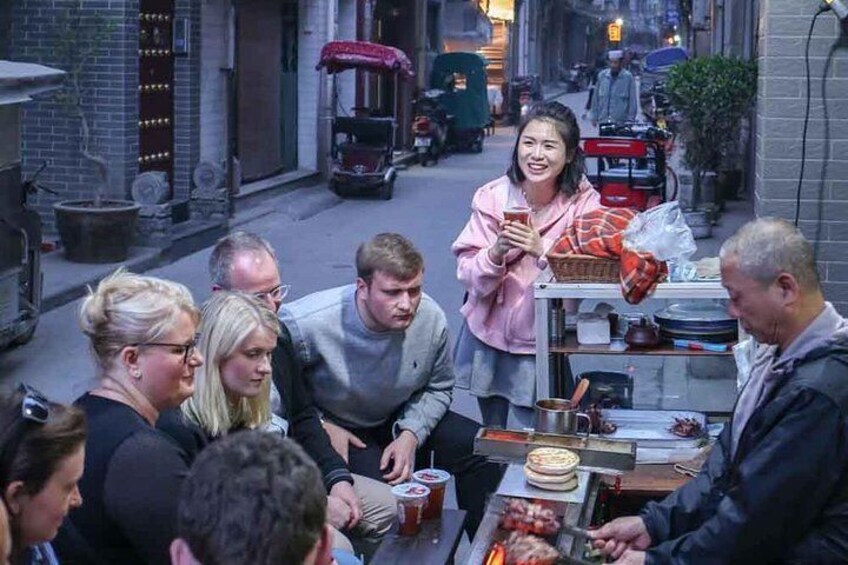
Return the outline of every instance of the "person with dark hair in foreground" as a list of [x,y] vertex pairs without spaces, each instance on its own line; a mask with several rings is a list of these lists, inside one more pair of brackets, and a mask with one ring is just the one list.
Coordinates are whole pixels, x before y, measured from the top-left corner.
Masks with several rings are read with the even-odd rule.
[[[0,563],[6,564],[11,552],[11,563],[18,565],[53,565],[59,563],[50,543],[57,533],[70,509],[81,506],[82,500],[77,484],[83,472],[85,455],[86,421],[84,413],[80,409],[50,402],[42,395],[30,387],[22,384],[17,391],[0,399],[0,485],[2,489],[3,509],[9,513],[3,512],[2,545],[5,549],[0,554]],[[10,529],[12,533],[11,544],[6,543]]]
[[431,451],[435,453],[435,465],[455,475],[458,506],[468,512],[466,530],[472,537],[483,516],[487,494],[495,491],[501,474],[498,466],[473,453],[473,442],[480,425],[449,410],[454,380],[446,317],[437,303],[423,292],[424,260],[414,246],[400,234],[382,233],[361,245],[356,254],[356,283],[315,293],[283,306],[279,314],[291,337],[294,353],[326,421],[325,426],[336,450],[348,461],[351,471],[396,485],[409,479],[414,469],[429,466]]
[[169,547],[172,565],[217,565],[247,562],[252,565],[324,565],[332,563],[332,534],[326,522],[326,495],[319,469],[296,443],[275,433],[252,430],[231,434],[212,444],[199,454],[181,488],[177,517],[177,537]]

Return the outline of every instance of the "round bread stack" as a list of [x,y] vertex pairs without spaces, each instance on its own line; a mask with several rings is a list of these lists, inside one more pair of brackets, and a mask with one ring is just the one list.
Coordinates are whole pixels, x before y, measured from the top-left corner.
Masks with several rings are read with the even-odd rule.
[[578,485],[578,479],[576,473],[576,469],[580,461],[579,457],[575,452],[560,448],[537,448],[529,453],[524,468],[525,477],[528,483],[540,489],[556,491],[569,491],[575,489]]

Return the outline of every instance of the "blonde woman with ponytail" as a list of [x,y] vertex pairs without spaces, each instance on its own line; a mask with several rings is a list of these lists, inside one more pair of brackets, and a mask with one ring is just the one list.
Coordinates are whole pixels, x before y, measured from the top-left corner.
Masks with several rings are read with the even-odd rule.
[[75,402],[85,412],[88,423],[85,466],[79,486],[85,504],[71,512],[62,544],[57,544],[62,560],[89,563],[153,564],[169,562],[168,546],[175,535],[176,503],[182,479],[187,473],[191,460],[169,437],[155,427],[161,412],[180,406],[194,391],[195,370],[203,364],[203,358],[197,348],[196,332],[200,317],[191,295],[184,285],[152,277],[137,275],[120,270],[105,279],[83,300],[79,316],[82,330],[89,339],[97,370],[99,385]]

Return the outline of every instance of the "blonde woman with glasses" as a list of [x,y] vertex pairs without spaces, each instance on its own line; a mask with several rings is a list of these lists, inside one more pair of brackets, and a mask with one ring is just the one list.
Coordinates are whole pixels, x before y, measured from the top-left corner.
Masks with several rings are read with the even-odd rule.
[[189,291],[182,285],[161,279],[119,271],[105,279],[83,300],[79,317],[83,332],[89,338],[100,384],[75,402],[85,412],[88,423],[85,466],[79,489],[86,504],[70,512],[67,535],[60,538],[64,545],[56,545],[63,560],[80,563],[156,564],[169,562],[169,545],[175,534],[176,506],[181,483],[192,461],[167,435],[155,428],[161,412],[180,406],[194,392],[195,370],[203,364],[203,358],[197,349],[196,333],[200,316]]

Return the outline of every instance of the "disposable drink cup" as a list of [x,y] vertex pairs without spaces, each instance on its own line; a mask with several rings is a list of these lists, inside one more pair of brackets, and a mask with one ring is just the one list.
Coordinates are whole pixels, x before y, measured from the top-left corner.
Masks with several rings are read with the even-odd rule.
[[424,520],[436,519],[441,517],[444,502],[444,498],[446,485],[452,475],[442,469],[423,469],[413,473],[413,479],[429,488],[430,492],[423,514]]
[[504,221],[512,221],[521,223],[525,225],[529,225],[529,220],[530,210],[528,207],[518,206],[514,206],[504,210]]
[[393,487],[392,492],[396,499],[399,525],[399,534],[407,536],[415,535],[420,531],[423,515],[423,510],[431,491],[428,487],[418,483],[410,482],[400,484]]

